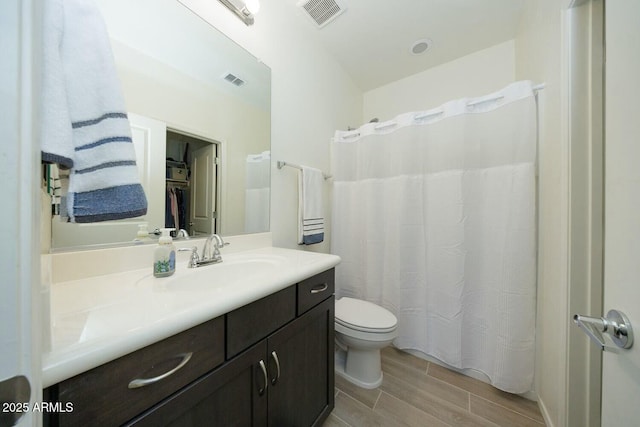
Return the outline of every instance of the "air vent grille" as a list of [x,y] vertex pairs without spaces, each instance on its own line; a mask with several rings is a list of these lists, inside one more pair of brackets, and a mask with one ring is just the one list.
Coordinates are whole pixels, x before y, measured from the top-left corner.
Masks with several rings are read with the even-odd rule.
[[232,84],[238,87],[239,87],[245,84],[245,81],[231,73],[228,73],[223,76],[223,79]]
[[303,0],[298,3],[298,6],[302,7],[316,24],[321,28],[333,20],[346,11],[346,7],[341,0]]

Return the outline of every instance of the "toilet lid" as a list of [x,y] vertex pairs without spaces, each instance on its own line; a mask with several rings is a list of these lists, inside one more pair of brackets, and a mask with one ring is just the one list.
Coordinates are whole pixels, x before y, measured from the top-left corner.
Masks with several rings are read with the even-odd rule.
[[387,332],[395,329],[397,325],[397,319],[392,313],[384,308],[370,302],[362,300],[346,297],[342,297],[335,302],[335,321],[343,326],[357,330],[375,332]]

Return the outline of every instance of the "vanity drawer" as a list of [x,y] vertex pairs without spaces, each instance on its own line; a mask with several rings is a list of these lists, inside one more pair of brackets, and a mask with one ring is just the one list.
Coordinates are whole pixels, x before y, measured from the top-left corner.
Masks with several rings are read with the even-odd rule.
[[299,282],[297,286],[297,315],[299,316],[316,305],[333,295],[335,287],[335,269],[331,269]]
[[295,318],[296,314],[296,286],[291,286],[280,291],[237,309],[227,314],[227,326],[226,335],[227,343],[226,358],[230,359],[252,345],[256,343]]
[[[224,359],[224,317],[219,317],[86,372],[62,382],[52,388],[58,402],[72,402],[74,411],[56,414],[60,426],[117,425],[127,421],[185,386],[222,363]],[[153,379],[173,370],[174,373],[149,384],[129,389],[130,383],[136,379]]]

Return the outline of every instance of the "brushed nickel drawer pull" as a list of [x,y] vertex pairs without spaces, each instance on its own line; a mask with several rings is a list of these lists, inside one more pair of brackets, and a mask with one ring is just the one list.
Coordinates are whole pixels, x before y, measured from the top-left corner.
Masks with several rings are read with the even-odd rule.
[[267,370],[265,364],[263,360],[260,360],[259,365],[262,371],[264,380],[264,387],[259,388],[258,392],[261,397],[265,392],[268,386],[268,377]]
[[314,286],[311,290],[311,294],[314,294],[322,292],[328,289],[328,284],[326,283],[322,283],[324,284]]
[[191,358],[194,353],[190,352],[189,353],[181,354],[182,359],[180,363],[176,367],[165,373],[156,377],[145,379],[135,379],[131,381],[128,385],[128,389],[133,389],[143,387],[155,383],[164,379],[175,373],[187,364]]
[[280,377],[280,372],[281,374],[279,360],[276,351],[273,351],[271,354],[272,359],[275,361],[277,373],[276,371],[276,377],[271,379],[271,384],[274,385],[276,384]]

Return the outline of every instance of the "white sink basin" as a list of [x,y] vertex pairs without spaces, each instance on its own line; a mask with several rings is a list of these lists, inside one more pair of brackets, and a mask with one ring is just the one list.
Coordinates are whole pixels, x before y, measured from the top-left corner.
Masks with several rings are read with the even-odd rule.
[[209,292],[216,289],[231,286],[237,286],[248,280],[258,280],[266,275],[275,273],[287,265],[287,258],[275,255],[232,255],[223,258],[223,262],[188,269],[184,268],[180,270],[174,275],[167,278],[145,278],[144,280],[153,280],[153,291],[170,292]]

